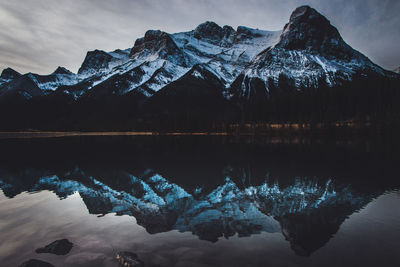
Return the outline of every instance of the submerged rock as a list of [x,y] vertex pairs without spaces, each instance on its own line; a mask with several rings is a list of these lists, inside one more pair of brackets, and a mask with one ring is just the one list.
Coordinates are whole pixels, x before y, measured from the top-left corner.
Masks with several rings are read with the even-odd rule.
[[62,240],[57,240],[46,246],[45,247],[36,249],[36,253],[51,253],[57,255],[65,255],[69,253],[73,246],[73,242],[72,244],[68,239],[60,239]]
[[121,266],[132,267],[144,267],[144,263],[138,258],[137,254],[131,252],[121,251],[123,252],[119,252],[116,254],[116,258],[119,262]]
[[35,259],[31,259],[21,264],[20,267],[53,267],[55,266],[47,262]]

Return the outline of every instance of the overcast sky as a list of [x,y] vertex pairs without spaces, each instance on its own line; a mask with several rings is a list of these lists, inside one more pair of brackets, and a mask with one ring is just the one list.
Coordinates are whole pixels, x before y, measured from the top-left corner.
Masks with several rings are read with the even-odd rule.
[[34,72],[42,74],[51,73],[58,66],[64,66],[76,73],[88,50],[100,49],[110,51],[119,48],[123,49],[132,47],[136,39],[143,36],[147,29],[160,29],[169,33],[191,30],[201,23],[208,20],[214,21],[220,25],[230,25],[235,28],[240,25],[268,30],[278,30],[283,28],[293,10],[300,5],[307,4],[315,8],[329,19],[339,30],[345,40],[352,46],[366,55],[375,62],[388,69],[400,66],[400,0],[312,0],[308,1],[294,0],[97,0],[0,0],[0,69],[10,66],[20,72]]

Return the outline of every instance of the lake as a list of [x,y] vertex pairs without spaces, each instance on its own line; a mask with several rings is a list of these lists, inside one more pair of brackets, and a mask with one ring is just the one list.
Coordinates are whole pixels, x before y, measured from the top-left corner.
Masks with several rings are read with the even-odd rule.
[[[0,138],[0,266],[17,266],[30,259],[39,259],[57,266],[120,266],[115,256],[118,251],[128,251],[136,253],[145,266],[400,266],[399,240],[400,236],[400,143],[396,137],[330,138],[286,138],[211,136],[80,136],[49,138]],[[67,255],[39,254],[34,251],[64,237],[74,244]]]

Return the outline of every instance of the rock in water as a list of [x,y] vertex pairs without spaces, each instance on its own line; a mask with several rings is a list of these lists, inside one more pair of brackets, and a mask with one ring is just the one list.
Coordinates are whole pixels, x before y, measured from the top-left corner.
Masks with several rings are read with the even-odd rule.
[[119,262],[121,266],[132,267],[144,267],[144,263],[139,259],[138,258],[137,254],[131,252],[121,251],[123,252],[119,252],[116,254],[116,258]]
[[53,267],[55,266],[47,262],[35,259],[31,259],[21,264],[20,267]]
[[36,253],[51,253],[57,255],[65,255],[69,253],[73,246],[73,242],[72,244],[68,239],[60,239],[62,240],[57,240],[46,246],[44,248],[40,248],[36,249]]

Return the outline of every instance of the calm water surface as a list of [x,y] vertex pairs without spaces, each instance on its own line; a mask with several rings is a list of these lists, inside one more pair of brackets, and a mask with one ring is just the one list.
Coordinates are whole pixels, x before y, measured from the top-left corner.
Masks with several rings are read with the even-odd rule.
[[[0,140],[0,266],[17,266],[29,259],[40,259],[58,266],[119,266],[114,254],[119,251],[131,251],[137,253],[146,266],[400,266],[399,240],[400,236],[400,162],[398,142],[385,138],[369,140],[339,140],[312,141],[301,139],[284,140],[238,139],[227,137],[78,137]],[[61,238],[68,238],[74,245],[68,255],[36,254],[34,250]]]

